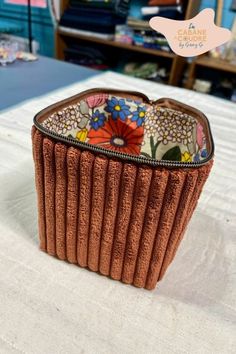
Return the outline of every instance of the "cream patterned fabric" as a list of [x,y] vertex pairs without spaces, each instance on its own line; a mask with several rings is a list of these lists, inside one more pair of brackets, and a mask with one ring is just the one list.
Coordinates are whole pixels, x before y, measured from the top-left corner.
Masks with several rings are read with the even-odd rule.
[[140,155],[150,159],[151,158],[158,160],[169,160],[183,162],[198,162],[203,160],[208,157],[209,153],[206,147],[206,138],[200,121],[185,113],[168,108],[161,107],[154,103],[149,104],[136,100],[122,97],[122,93],[118,95],[101,93],[93,93],[86,98],[52,113],[42,123],[43,127],[51,132],[74,139],[75,140],[118,152],[133,155]]

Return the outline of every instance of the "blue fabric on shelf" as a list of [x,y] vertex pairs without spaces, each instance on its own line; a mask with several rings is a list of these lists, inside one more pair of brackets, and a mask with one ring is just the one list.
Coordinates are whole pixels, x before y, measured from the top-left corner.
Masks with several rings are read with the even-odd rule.
[[0,67],[0,76],[1,80],[0,89],[0,111],[14,105],[18,104],[25,100],[46,94],[46,93],[83,80],[101,73],[99,71],[63,62],[53,59],[45,57],[39,57],[39,60],[34,62],[23,62],[17,61],[5,67]]
[[60,20],[60,25],[68,27],[107,34],[114,33],[116,24],[124,24],[127,18],[123,16],[118,16],[109,10],[99,9],[88,9],[73,7],[71,6],[67,9],[66,9]]

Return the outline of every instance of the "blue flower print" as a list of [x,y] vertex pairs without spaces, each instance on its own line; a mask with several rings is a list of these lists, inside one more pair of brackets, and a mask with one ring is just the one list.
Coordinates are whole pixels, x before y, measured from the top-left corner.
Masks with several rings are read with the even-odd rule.
[[208,154],[206,149],[203,149],[201,152],[201,156],[202,158],[206,158]]
[[146,111],[146,107],[142,106],[139,106],[136,111],[133,112],[133,115],[131,119],[132,121],[136,121],[137,125],[137,126],[141,126],[144,120],[145,115]]
[[203,159],[204,159],[208,156],[207,149],[204,149],[200,151],[194,156],[194,162],[199,162]]
[[130,98],[126,98],[126,99],[127,102],[136,103],[134,104],[139,105],[143,102],[140,100],[134,100]]
[[194,162],[199,162],[200,160],[199,153],[198,153],[196,154],[195,154],[194,158]]
[[104,113],[100,113],[98,109],[92,114],[92,115],[91,119],[90,124],[91,125],[93,129],[98,130],[98,128],[103,126],[104,124],[104,122],[106,118]]
[[105,108],[105,111],[111,113],[113,119],[115,120],[118,118],[119,118],[124,121],[131,113],[129,109],[131,107],[127,105],[126,105],[124,99],[118,99],[114,97],[112,97],[111,100],[108,100],[108,104]]

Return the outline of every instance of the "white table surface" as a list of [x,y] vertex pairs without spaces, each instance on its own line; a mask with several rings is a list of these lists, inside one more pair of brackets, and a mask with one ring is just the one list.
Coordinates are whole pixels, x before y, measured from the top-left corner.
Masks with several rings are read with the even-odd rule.
[[[27,101],[0,114],[0,353],[55,354],[94,353],[99,354],[154,353],[221,354],[236,353],[236,244],[236,105],[223,100],[177,88],[160,85],[111,73],[105,73],[44,96]],[[165,277],[152,292],[126,285],[58,260],[38,250],[36,199],[30,135],[33,115],[41,109],[52,103],[92,87],[111,87],[143,91],[151,98],[167,96],[195,106],[203,111],[210,119],[216,146],[215,164],[183,241],[176,256]]]

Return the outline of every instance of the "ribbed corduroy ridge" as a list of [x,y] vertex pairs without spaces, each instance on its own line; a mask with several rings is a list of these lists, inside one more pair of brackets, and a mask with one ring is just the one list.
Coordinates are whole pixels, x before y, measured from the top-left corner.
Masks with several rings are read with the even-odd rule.
[[71,263],[77,263],[77,228],[78,218],[79,188],[80,178],[79,169],[80,151],[71,146],[67,151],[67,199],[66,222],[66,252],[67,260]]
[[159,280],[164,274],[166,269],[171,261],[173,252],[177,244],[179,238],[182,233],[183,226],[185,221],[188,217],[188,215],[196,183],[198,176],[198,172],[196,169],[189,172],[186,176],[183,189],[181,195],[173,226],[172,231],[169,238],[164,257],[161,267],[159,275]]
[[149,189],[152,177],[152,169],[143,167],[140,167],[138,170],[135,187],[134,194],[132,202],[132,210],[127,237],[124,262],[123,266],[122,279],[123,282],[131,284],[133,281],[134,274],[139,245],[141,235],[144,222],[146,206],[148,199],[149,193]]
[[169,173],[167,170],[154,170],[151,184],[149,193],[149,197],[146,209],[145,216],[140,243],[139,251],[137,259],[134,280],[134,285],[138,287],[144,287],[145,285],[154,242],[156,234],[158,222],[161,214],[163,199],[168,179]]
[[33,155],[35,166],[35,180],[37,196],[38,214],[38,227],[39,233],[40,249],[44,251],[48,250],[47,249],[46,230],[45,206],[44,180],[43,155],[43,136],[33,125],[32,132],[33,151]]
[[67,180],[66,161],[67,149],[65,145],[59,143],[55,145],[55,164],[56,172],[55,195],[55,216],[56,238],[56,253],[59,259],[66,260],[66,217],[67,195]]
[[43,138],[43,151],[44,173],[44,182],[45,204],[45,210],[46,228],[47,248],[47,252],[51,255],[56,255],[56,234],[55,211],[55,162],[54,147],[55,145],[53,141],[47,138]]
[[103,213],[105,201],[106,179],[106,174],[108,159],[103,157],[96,156],[94,163],[93,170],[93,181],[91,191],[91,198],[90,223],[89,236],[88,259],[88,265],[89,269],[94,271],[98,271],[99,267],[100,244],[102,228],[103,220]]
[[[206,165],[198,169],[198,175],[197,180],[191,195],[191,201],[189,204],[189,208],[185,211],[187,211],[186,216],[183,221],[183,226],[172,253],[172,255],[167,264],[166,269],[173,259],[175,255],[179,245],[184,235],[186,228],[188,224],[197,205],[198,200],[202,191],[204,185],[207,179],[213,164],[213,160]],[[160,275],[164,275],[164,273]]]
[[183,186],[185,179],[186,172],[182,170],[180,171],[173,170],[169,172],[169,176],[165,194],[162,206],[161,215],[158,225],[157,231],[153,248],[146,282],[145,287],[148,289],[153,289],[157,282],[160,269],[172,228],[175,218]]
[[112,159],[60,143],[43,135],[33,127],[32,133],[36,188],[38,197],[38,217],[40,248],[57,257],[101,273],[115,279],[140,287],[153,289],[158,281],[162,278],[168,266],[173,259],[188,223],[195,208],[200,194],[212,166],[212,162],[196,169],[174,169],[156,168]]
[[120,280],[122,275],[123,263],[125,252],[127,236],[129,226],[130,222],[130,217],[132,209],[133,196],[136,177],[137,167],[132,164],[124,163],[119,196],[119,200],[117,206],[117,215],[115,228],[114,233],[114,237],[112,253],[111,260],[110,275],[113,279]]
[[117,211],[117,207],[119,200],[119,195],[120,179],[122,171],[122,165],[120,162],[110,159],[107,173],[106,186],[105,206],[104,213],[101,240],[100,254],[99,271],[104,275],[109,275],[113,240],[115,230],[115,226]]

